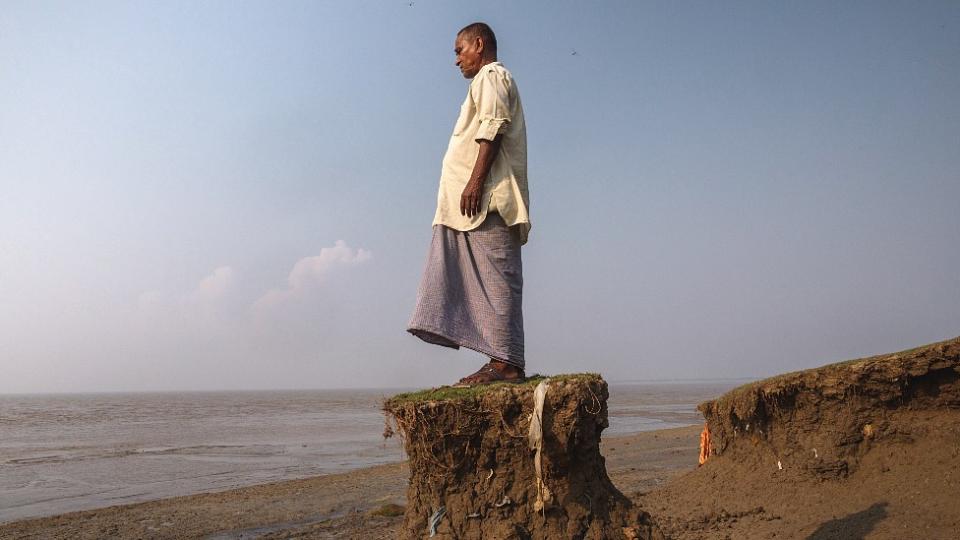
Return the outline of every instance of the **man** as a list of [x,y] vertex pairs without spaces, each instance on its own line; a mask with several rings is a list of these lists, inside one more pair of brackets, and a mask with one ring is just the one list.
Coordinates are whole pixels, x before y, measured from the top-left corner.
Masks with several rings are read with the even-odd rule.
[[476,372],[461,379],[455,386],[465,387],[499,381],[519,382],[525,379],[524,340],[521,303],[522,297],[521,246],[526,243],[530,228],[525,125],[519,94],[511,74],[497,60],[497,42],[492,29],[484,23],[473,23],[459,31],[455,43],[456,64],[465,78],[472,79],[443,160],[436,214],[433,221],[433,236],[413,315],[408,325],[408,331],[427,342],[454,348],[465,347],[486,355],[490,360]]

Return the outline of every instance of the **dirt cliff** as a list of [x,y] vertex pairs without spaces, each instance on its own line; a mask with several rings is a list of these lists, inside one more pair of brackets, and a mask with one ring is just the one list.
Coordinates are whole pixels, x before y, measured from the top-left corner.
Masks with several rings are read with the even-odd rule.
[[741,459],[763,459],[780,461],[780,467],[803,474],[826,478],[844,477],[856,469],[862,457],[873,447],[886,441],[909,440],[918,412],[960,409],[960,337],[950,340],[896,353],[848,361],[815,369],[787,374],[746,385],[699,406],[705,417],[710,430],[713,455],[732,454]]
[[901,352],[852,360],[750,383],[700,405],[709,428],[711,447],[706,464],[645,495],[637,500],[673,540],[714,540],[740,538],[865,539],[956,539],[960,522],[960,337]]
[[[456,390],[448,388],[396,396],[385,403],[384,410],[392,421],[387,434],[395,429],[402,437],[409,460],[410,476],[402,534],[403,539],[436,538],[531,539],[654,539],[663,537],[644,512],[640,511],[610,482],[599,447],[602,430],[607,427],[607,383],[596,374],[556,376],[546,381],[542,410],[538,415],[535,406],[535,388],[544,380],[538,379],[522,384],[498,384],[474,389]],[[541,438],[531,437],[531,423],[541,423]],[[537,464],[537,440],[540,448],[539,475]]]

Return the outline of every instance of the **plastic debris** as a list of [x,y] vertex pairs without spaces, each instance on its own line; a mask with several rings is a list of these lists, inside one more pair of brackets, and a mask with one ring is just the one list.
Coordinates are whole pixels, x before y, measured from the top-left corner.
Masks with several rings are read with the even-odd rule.
[[816,448],[813,448],[814,457],[818,459],[819,459],[819,457],[818,452]]
[[486,480],[490,480],[494,475],[494,470],[492,469],[491,468],[487,477]]
[[783,470],[783,468],[782,464],[780,460],[777,461],[778,470]]
[[466,515],[466,518],[470,519],[475,518],[479,518],[481,517],[481,513],[479,511],[477,512],[471,513]]
[[512,500],[508,497],[510,496],[505,495],[501,501],[501,502],[493,504],[497,508],[499,508],[512,504]]
[[703,465],[709,458],[712,451],[711,438],[708,424],[705,421],[704,428],[700,436],[700,442],[699,465]]
[[445,506],[442,506],[434,512],[430,518],[429,523],[429,536],[434,537],[436,533],[436,530],[440,522],[444,516],[446,512]]
[[528,435],[529,448],[535,451],[535,462],[537,497],[534,503],[534,511],[539,512],[543,511],[546,505],[552,501],[553,497],[549,489],[543,481],[542,470],[542,446],[543,442],[542,423],[543,408],[549,379],[545,379],[539,383],[534,392],[534,407],[531,417]]

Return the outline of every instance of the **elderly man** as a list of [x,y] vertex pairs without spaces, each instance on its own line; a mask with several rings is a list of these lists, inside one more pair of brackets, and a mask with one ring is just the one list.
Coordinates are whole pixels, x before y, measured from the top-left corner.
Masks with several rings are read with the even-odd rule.
[[443,160],[432,240],[413,315],[408,325],[408,331],[427,342],[453,348],[466,347],[487,356],[490,360],[476,372],[461,379],[455,386],[465,387],[499,381],[519,382],[525,379],[524,340],[522,313],[522,279],[521,246],[526,243],[530,228],[525,123],[519,94],[511,74],[497,59],[497,43],[493,31],[485,23],[473,23],[459,31],[455,43],[456,64],[465,78],[472,79]]

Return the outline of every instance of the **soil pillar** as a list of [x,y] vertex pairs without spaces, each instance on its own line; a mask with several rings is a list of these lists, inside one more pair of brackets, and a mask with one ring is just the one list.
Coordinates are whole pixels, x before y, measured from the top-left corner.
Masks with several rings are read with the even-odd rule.
[[[447,539],[660,539],[662,535],[646,514],[637,508],[610,482],[599,447],[602,430],[608,426],[606,382],[598,375],[584,374],[537,380],[518,385],[500,384],[475,389],[457,390],[445,389],[396,396],[385,403],[385,412],[395,421],[409,459],[411,475],[401,538],[410,540],[433,537]],[[541,382],[542,408],[535,406],[535,389]]]

